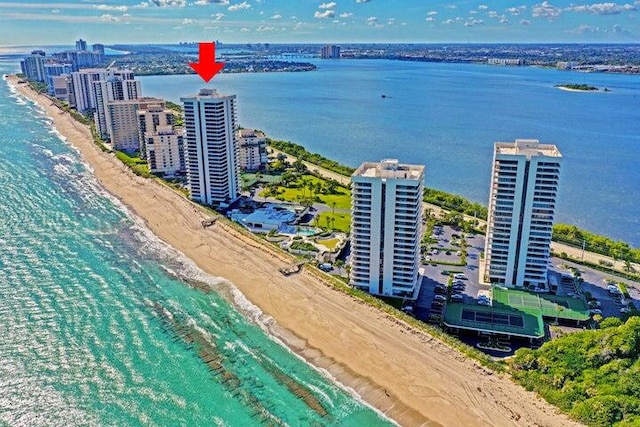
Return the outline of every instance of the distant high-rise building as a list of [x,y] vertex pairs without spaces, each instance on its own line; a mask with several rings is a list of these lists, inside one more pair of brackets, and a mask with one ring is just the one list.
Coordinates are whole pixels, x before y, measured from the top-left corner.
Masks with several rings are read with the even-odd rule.
[[31,81],[38,82],[45,82],[45,69],[44,67],[46,62],[45,53],[42,51],[38,50],[36,51],[32,51],[31,55],[28,56],[23,59],[20,64],[21,66],[21,71],[25,78]]
[[96,113],[94,117],[97,131],[102,138],[110,138],[110,123],[112,123],[108,116],[108,111],[107,106],[109,102],[131,100],[139,98],[142,94],[140,81],[135,80],[134,74],[129,70],[113,69],[107,71],[103,79],[93,83],[96,100]]
[[323,47],[322,46],[321,54],[321,58],[324,59],[337,59],[341,57],[341,50],[340,46],[331,45],[327,45]]
[[149,104],[146,109],[139,109],[138,113],[141,148],[147,160],[152,173],[163,173],[169,175],[173,175],[186,169],[185,162],[183,145],[184,133],[183,129],[174,129],[173,126],[175,122],[175,113],[171,110],[166,108],[164,103]]
[[64,75],[70,75],[72,72],[72,64],[48,63],[44,65],[45,82],[47,85],[48,93],[51,95],[55,95],[54,91],[53,82],[53,78],[57,76]]
[[239,129],[237,132],[237,136],[239,148],[239,165],[242,170],[259,170],[266,166],[267,164],[266,138],[264,133],[249,129]]
[[230,203],[237,199],[240,193],[240,180],[238,162],[238,147],[236,139],[236,124],[235,95],[219,95],[215,89],[202,89],[198,95],[182,98],[184,109],[185,136],[184,145],[188,180],[191,193],[191,198],[205,204]]
[[80,39],[75,42],[76,51],[87,51],[87,44],[85,40]]
[[420,287],[420,247],[422,228],[422,205],[424,174],[424,166],[400,164],[397,160],[384,160],[379,163],[363,163],[351,176],[352,189],[351,256],[350,285],[373,294],[393,297],[416,298]]
[[488,228],[485,249],[484,277],[486,281],[511,287],[538,288],[543,289],[547,288],[547,276],[550,247],[562,156],[555,145],[539,144],[538,140],[517,139],[514,143],[495,143],[489,204]]
[[92,52],[97,54],[104,55],[105,53],[105,49],[103,44],[93,44],[92,47]]

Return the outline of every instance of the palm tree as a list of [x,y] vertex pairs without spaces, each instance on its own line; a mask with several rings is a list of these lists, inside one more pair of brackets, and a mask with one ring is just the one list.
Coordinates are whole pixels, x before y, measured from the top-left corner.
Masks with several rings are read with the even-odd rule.
[[331,201],[330,203],[332,208],[332,213],[335,219],[335,209],[336,203],[335,201]]

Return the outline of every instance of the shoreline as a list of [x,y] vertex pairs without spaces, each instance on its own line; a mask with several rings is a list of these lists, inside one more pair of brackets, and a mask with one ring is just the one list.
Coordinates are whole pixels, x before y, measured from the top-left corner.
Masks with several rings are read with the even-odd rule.
[[504,377],[494,374],[436,339],[326,285],[306,270],[296,275],[284,277],[276,270],[290,262],[285,256],[249,238],[221,221],[204,230],[199,222],[209,216],[185,198],[153,180],[137,177],[112,155],[102,152],[93,142],[88,128],[61,111],[46,96],[38,95],[25,85],[17,84],[15,77],[6,78],[17,91],[40,106],[61,135],[79,151],[104,189],[117,198],[143,221],[157,237],[191,260],[206,273],[226,279],[266,316],[274,320],[266,327],[291,350],[319,369],[325,370],[340,383],[356,392],[362,399],[402,425],[485,425],[489,426],[520,425],[578,425],[547,403]]

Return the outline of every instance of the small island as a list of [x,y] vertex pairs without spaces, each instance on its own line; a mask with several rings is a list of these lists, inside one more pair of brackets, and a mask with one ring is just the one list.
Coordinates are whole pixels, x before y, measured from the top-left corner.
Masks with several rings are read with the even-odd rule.
[[562,90],[587,92],[592,91],[599,91],[599,88],[597,87],[585,84],[558,84],[554,86]]

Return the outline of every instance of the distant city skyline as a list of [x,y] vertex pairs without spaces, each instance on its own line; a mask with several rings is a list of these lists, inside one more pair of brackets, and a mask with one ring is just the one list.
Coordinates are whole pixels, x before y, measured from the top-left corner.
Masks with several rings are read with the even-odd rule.
[[470,1],[366,0],[306,1],[246,0],[94,0],[40,1],[34,0],[8,1],[0,0],[0,17],[3,23],[0,29],[0,39],[3,46],[22,45],[69,44],[81,37],[90,43],[174,43],[186,41],[218,40],[224,43],[297,43],[419,42],[432,43],[448,42],[475,43],[512,42],[516,43],[541,42],[640,42],[640,0],[616,2],[598,2],[562,0],[508,2],[504,0]]

